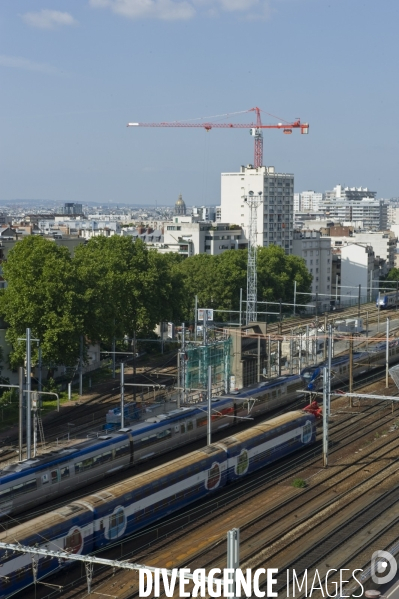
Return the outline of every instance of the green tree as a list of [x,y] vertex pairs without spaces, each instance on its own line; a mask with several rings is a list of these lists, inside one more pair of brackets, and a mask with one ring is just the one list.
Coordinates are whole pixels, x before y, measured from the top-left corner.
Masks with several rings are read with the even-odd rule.
[[[281,298],[283,302],[292,303],[294,292],[294,281],[297,280],[297,293],[310,293],[311,288],[312,276],[307,269],[305,262],[302,258],[292,255],[287,255],[281,247],[274,245],[266,247],[262,247],[258,249],[258,299],[260,300],[277,302]],[[301,299],[298,303],[305,303],[305,296],[300,295]]]
[[182,285],[177,275],[177,260],[148,250],[141,240],[133,241],[130,236],[114,236],[109,238],[99,237],[91,239],[87,245],[77,248],[74,259],[76,274],[84,299],[86,332],[91,340],[111,342],[113,338],[120,339],[127,335],[131,338],[134,332],[140,334],[152,331],[158,321],[172,318],[178,306]]
[[[186,292],[184,311],[187,320],[193,305],[193,298],[197,294],[199,306],[204,307],[235,311],[239,309],[240,288],[243,289],[243,297],[246,298],[247,276],[247,262],[248,254],[246,250],[230,250],[216,256],[202,254],[188,258],[181,263],[180,271],[184,281]],[[280,298],[285,302],[292,303],[294,291],[294,280],[297,280],[297,292],[310,293],[312,277],[308,271],[304,260],[298,257],[286,254],[282,248],[273,245],[266,248],[258,248],[257,268],[258,280],[258,300],[278,302]],[[218,313],[217,320],[224,320],[229,318],[229,313]],[[304,303],[306,296],[301,296],[300,303]],[[263,310],[259,305],[259,311]]]
[[395,282],[399,281],[399,269],[397,268],[392,268],[389,272],[385,280],[384,285],[387,288],[392,288],[396,289],[397,287],[397,283]]
[[0,296],[0,313],[9,326],[6,337],[13,347],[9,362],[13,368],[22,363],[25,355],[25,344],[17,339],[25,336],[26,328],[31,327],[32,337],[40,340],[43,364],[58,364],[75,365],[79,353],[79,340],[83,330],[82,299],[80,295],[70,255],[67,248],[57,246],[54,242],[38,236],[29,236],[16,244],[9,254],[7,262],[2,267],[7,286]]

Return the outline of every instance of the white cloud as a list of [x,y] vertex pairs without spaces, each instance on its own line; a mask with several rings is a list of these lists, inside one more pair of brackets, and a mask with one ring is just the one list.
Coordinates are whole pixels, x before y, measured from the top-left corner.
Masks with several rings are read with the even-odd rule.
[[20,69],[32,71],[39,72],[46,74],[57,74],[58,70],[54,67],[43,63],[38,63],[31,60],[20,57],[8,56],[4,55],[0,55],[0,66]]
[[258,18],[266,18],[270,16],[271,12],[270,4],[273,0],[89,0],[90,7],[109,9],[115,13],[132,19],[147,18],[152,18],[164,20],[185,20],[193,18],[200,14],[214,17],[219,15],[224,12],[236,13],[245,18],[253,19]]
[[69,13],[45,9],[38,12],[29,12],[22,15],[22,19],[29,25],[35,27],[43,29],[54,29],[60,26],[67,26],[76,25],[77,21]]
[[186,20],[195,16],[196,11],[192,4],[185,0],[89,0],[90,6],[97,8],[109,8],[114,12],[119,15],[134,19],[141,18],[154,18],[164,20]]

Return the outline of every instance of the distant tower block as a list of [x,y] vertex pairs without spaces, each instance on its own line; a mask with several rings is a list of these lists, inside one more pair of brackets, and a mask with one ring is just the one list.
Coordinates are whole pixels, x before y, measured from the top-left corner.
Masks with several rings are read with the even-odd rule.
[[177,201],[176,200],[174,214],[177,215],[186,215],[186,205],[182,198],[182,194],[180,194]]

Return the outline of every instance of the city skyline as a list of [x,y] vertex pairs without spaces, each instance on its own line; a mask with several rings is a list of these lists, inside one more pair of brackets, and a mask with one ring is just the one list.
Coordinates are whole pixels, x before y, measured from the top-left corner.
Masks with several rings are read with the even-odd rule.
[[[172,204],[180,192],[188,205],[219,205],[221,172],[238,172],[241,165],[253,164],[253,139],[246,130],[160,129],[126,129],[127,121],[153,122],[170,121],[242,111],[257,106],[290,122],[299,117],[310,124],[309,136],[301,136],[297,130],[290,137],[275,130],[264,132],[264,164],[295,176],[295,192],[311,189],[323,192],[340,182],[349,186],[364,186],[377,191],[377,197],[398,197],[395,173],[397,143],[388,120],[395,112],[398,84],[393,76],[398,46],[396,35],[397,3],[389,0],[381,7],[370,0],[269,0],[83,0],[54,0],[50,3],[36,0],[20,0],[17,7],[11,2],[0,9],[2,99],[1,200],[12,202],[29,198],[41,200],[150,205]],[[251,113],[231,117],[234,122],[252,122]],[[263,122],[276,124],[276,120],[263,114]]]

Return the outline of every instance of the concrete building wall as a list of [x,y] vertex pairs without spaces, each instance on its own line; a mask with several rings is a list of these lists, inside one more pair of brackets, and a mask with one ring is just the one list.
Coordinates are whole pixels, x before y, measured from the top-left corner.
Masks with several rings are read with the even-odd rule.
[[221,213],[222,221],[237,224],[243,228],[248,239],[250,220],[250,210],[248,204],[245,200],[251,190],[255,197],[260,197],[262,201],[257,210],[257,245],[262,246],[277,245],[281,247],[288,253],[292,253],[293,235],[293,198],[294,176],[290,174],[276,173],[274,167],[263,167],[255,168],[250,165],[241,168],[240,173],[222,173],[221,180]]
[[309,271],[313,278],[312,285],[312,295],[315,297],[316,293],[320,296],[321,300],[325,300],[328,306],[331,298],[332,280],[332,262],[331,239],[328,237],[322,237],[319,231],[302,230],[294,232],[293,248],[293,254],[303,258]]
[[[350,243],[341,247],[341,305],[352,303],[356,301],[358,292],[356,288],[361,284],[361,295],[369,294],[370,287],[375,281],[375,274],[374,270],[375,258],[374,252],[371,246],[366,244]],[[376,293],[373,289],[372,300],[376,298]]]

